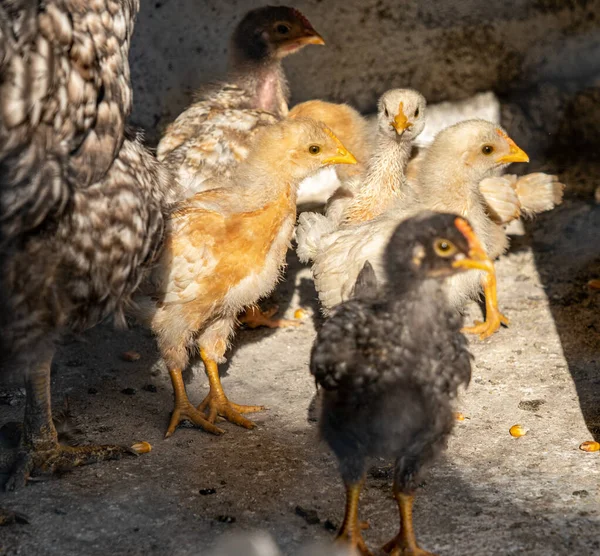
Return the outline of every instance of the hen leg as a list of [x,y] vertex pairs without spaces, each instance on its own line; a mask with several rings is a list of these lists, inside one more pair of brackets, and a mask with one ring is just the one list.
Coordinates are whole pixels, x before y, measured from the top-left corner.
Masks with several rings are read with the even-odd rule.
[[475,334],[478,334],[482,340],[488,337],[497,331],[502,324],[508,325],[510,320],[501,313],[498,306],[497,293],[497,285],[495,272],[493,269],[488,271],[482,280],[484,290],[486,309],[485,322],[476,321],[474,326],[463,328],[463,332]]
[[344,519],[336,539],[336,543],[348,545],[353,549],[357,549],[362,556],[372,556],[372,554],[368,549],[360,531],[366,526],[358,521],[358,509],[360,493],[362,489],[362,482],[358,483],[351,483],[346,485],[346,503]]
[[400,519],[400,530],[397,536],[383,546],[382,550],[392,556],[435,556],[435,555],[420,548],[417,544],[413,527],[412,510],[414,495],[409,495],[399,492],[395,492],[394,495],[398,504]]
[[200,353],[203,360],[210,385],[210,389],[209,393],[197,409],[201,412],[208,410],[208,421],[213,424],[216,420],[217,416],[221,416],[228,421],[248,429],[252,429],[257,425],[245,417],[241,414],[262,411],[266,409],[264,406],[249,406],[236,404],[229,401],[225,394],[221,383],[217,365],[215,361],[208,357],[205,351],[201,348]]
[[52,418],[50,384],[50,372],[53,350],[50,350],[44,358],[30,369],[26,377],[26,401],[24,425],[16,460],[10,477],[6,484],[7,490],[14,490],[25,485],[31,475],[49,474],[70,469],[74,467],[112,459],[118,459],[127,454],[136,455],[150,451],[150,445],[142,441],[130,447],[115,445],[93,445],[72,447],[59,444],[56,430]]
[[192,405],[188,398],[180,369],[173,369],[169,371],[172,383],[175,399],[174,407],[165,437],[166,438],[170,437],[175,431],[177,427],[182,421],[187,420],[209,432],[218,435],[223,434],[224,431],[207,420],[205,416],[202,412]]
[[277,305],[268,310],[263,312],[258,307],[252,306],[254,307],[248,307],[244,313],[237,318],[243,324],[250,328],[256,328],[262,326],[270,328],[283,328],[287,327],[300,326],[300,323],[296,321],[287,319],[272,319],[273,315],[277,313],[278,309]]

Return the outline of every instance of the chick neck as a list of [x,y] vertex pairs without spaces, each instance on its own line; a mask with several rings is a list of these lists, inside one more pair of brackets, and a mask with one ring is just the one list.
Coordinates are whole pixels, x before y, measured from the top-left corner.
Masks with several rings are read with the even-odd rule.
[[251,59],[235,49],[231,52],[229,65],[231,73],[229,81],[244,89],[249,99],[250,107],[270,112],[281,118],[286,117],[288,113],[289,88],[281,60],[272,55],[261,59]]
[[430,328],[432,322],[439,320],[440,315],[445,312],[448,306],[447,298],[443,288],[443,281],[438,278],[425,278],[409,271],[399,273],[396,265],[396,273],[390,276],[385,295],[386,304],[390,312],[409,311],[407,322],[411,322],[411,326],[418,326],[420,330]]
[[405,193],[406,185],[405,171],[411,151],[412,141],[396,136],[392,137],[380,131],[378,135],[375,151],[368,162],[363,184],[357,194],[344,212],[342,219],[344,224],[353,224],[370,220],[385,212],[391,205]]

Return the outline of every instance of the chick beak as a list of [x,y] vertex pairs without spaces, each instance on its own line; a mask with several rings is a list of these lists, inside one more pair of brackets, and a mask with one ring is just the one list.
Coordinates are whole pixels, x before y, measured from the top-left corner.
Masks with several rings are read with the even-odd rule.
[[349,151],[343,147],[337,147],[337,154],[322,161],[322,165],[340,164],[356,164],[357,162],[356,158]]
[[403,132],[412,127],[412,123],[408,119],[405,114],[403,108],[403,102],[400,102],[399,105],[398,112],[391,124],[398,134],[402,136]]
[[305,29],[305,35],[293,41],[300,45],[325,45],[324,39],[313,29]]
[[454,261],[452,265],[455,268],[468,270],[469,269],[476,269],[488,272],[493,271],[493,264],[486,253],[475,233],[466,220],[459,218],[455,218],[455,226],[462,234],[468,242],[469,250],[468,257]]
[[501,157],[496,162],[503,164],[507,163],[522,162],[529,162],[529,158],[527,154],[519,147],[516,144],[510,137],[504,135],[509,145],[509,154]]

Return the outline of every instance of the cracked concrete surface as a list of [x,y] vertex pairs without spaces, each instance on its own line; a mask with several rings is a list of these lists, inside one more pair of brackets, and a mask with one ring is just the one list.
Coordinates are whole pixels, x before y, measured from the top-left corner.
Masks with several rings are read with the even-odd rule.
[[[259,529],[270,532],[285,554],[294,554],[305,542],[333,539],[331,528],[341,522],[344,495],[333,457],[318,439],[315,423],[308,420],[307,410],[315,392],[307,366],[316,318],[307,318],[299,329],[240,331],[223,384],[233,401],[266,404],[270,410],[256,415],[257,428],[251,432],[226,423],[224,437],[214,437],[193,428],[180,428],[170,440],[163,439],[173,401],[169,381],[158,360],[152,338],[141,327],[122,332],[102,325],[60,347],[52,383],[55,406],[67,395],[87,442],[150,441],[154,450],[147,455],[80,468],[62,477],[33,483],[21,492],[3,495],[1,505],[28,515],[30,524],[0,528],[0,555],[140,554],[203,555],[226,533]],[[498,264],[500,302],[512,325],[485,341],[471,340],[475,361],[472,383],[457,405],[467,418],[457,425],[445,457],[428,474],[416,502],[416,531],[424,548],[444,556],[495,554],[560,555],[592,555],[600,552],[600,522],[599,453],[581,453],[579,443],[594,436],[600,441],[600,294],[585,287],[588,278],[599,275],[600,205],[593,203],[593,189],[599,185],[594,168],[562,176],[578,195],[569,197],[561,207],[526,225],[526,234],[514,237],[511,250]],[[361,500],[361,516],[372,524],[364,536],[374,549],[396,533],[397,519],[384,462],[376,462],[377,467],[369,476]],[[314,316],[317,306],[309,272],[291,255],[287,275],[274,298],[288,318],[302,305]],[[17,389],[4,391],[0,422],[21,418],[24,402]],[[208,385],[199,365],[189,387],[190,399],[200,402]],[[517,422],[529,428],[528,435],[514,440],[507,430]],[[134,349],[143,356],[137,362],[122,361],[121,353]],[[308,520],[297,514],[297,507],[317,513]],[[472,306],[467,319],[477,316],[479,308]]]

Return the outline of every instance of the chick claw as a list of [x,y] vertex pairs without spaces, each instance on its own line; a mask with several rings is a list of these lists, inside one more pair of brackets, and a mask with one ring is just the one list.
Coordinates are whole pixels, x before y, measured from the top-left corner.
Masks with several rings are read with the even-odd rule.
[[335,544],[342,547],[348,547],[354,553],[355,548],[361,556],[373,556],[373,553],[368,548],[360,532],[352,534],[352,531],[341,531],[335,541]]
[[168,438],[173,434],[180,423],[186,420],[203,429],[206,431],[216,435],[220,435],[224,434],[224,430],[214,425],[214,421],[207,419],[203,412],[195,407],[188,401],[183,401],[176,404],[173,410],[168,428],[164,438]]
[[300,326],[301,323],[293,320],[285,319],[275,319],[271,318],[278,312],[279,307],[276,305],[265,311],[261,311],[258,307],[248,307],[243,315],[239,316],[239,321],[244,324],[249,328],[256,328],[263,326],[270,328],[280,328]]
[[475,321],[474,326],[462,328],[462,332],[472,334],[478,334],[480,339],[483,340],[495,333],[501,326],[503,324],[508,327],[509,323],[509,319],[498,310],[495,310],[487,313],[485,321]]
[[[196,409],[206,417],[208,423],[215,423],[217,417],[221,417],[230,422],[248,429],[253,429],[257,425],[252,421],[245,418],[242,414],[262,411],[266,410],[266,406],[258,406],[242,405],[230,402],[224,394],[217,394],[210,392]],[[208,410],[208,417],[203,413]]]
[[399,535],[387,543],[382,547],[382,551],[392,556],[435,556],[437,555],[424,550],[419,547],[408,547]]

